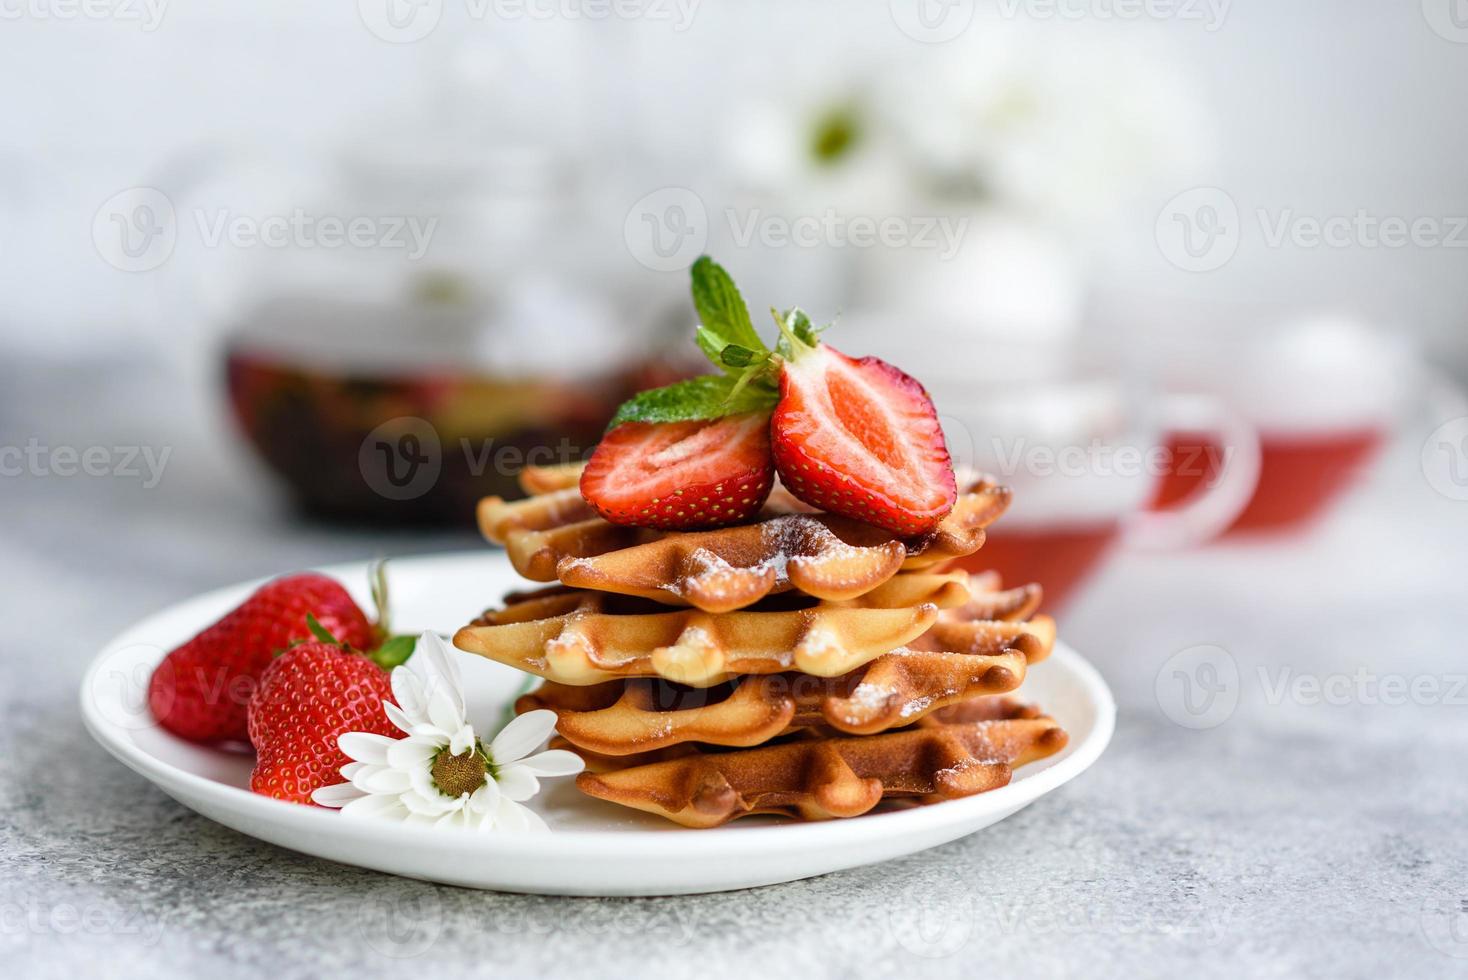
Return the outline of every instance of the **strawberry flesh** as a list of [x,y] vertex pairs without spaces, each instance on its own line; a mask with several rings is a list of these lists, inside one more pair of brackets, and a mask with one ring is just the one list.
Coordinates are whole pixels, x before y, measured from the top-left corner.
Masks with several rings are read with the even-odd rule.
[[782,484],[795,496],[812,506],[875,524],[905,537],[929,532],[953,507],[957,494],[951,461],[933,403],[920,383],[893,366],[875,357],[853,359],[822,343],[785,362],[780,376],[780,399],[772,419],[772,447]]
[[368,658],[327,643],[311,641],[292,648],[270,663],[248,705],[249,736],[258,756],[251,778],[252,791],[290,802],[312,804],[311,794],[318,788],[343,782],[339,769],[352,760],[338,747],[338,736],[350,731],[367,732],[400,739],[404,734],[389,722],[381,704],[392,697],[389,674]]
[[588,463],[580,481],[581,494],[604,519],[615,524],[664,529],[710,528],[740,522],[757,513],[772,488],[774,472],[767,414],[747,413],[710,420],[662,423],[630,422],[617,426],[605,436]]

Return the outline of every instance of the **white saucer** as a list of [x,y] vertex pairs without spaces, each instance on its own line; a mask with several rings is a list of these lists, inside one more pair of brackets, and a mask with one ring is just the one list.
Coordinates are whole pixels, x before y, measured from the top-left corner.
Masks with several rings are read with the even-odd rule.
[[[1113,734],[1115,707],[1110,691],[1093,666],[1064,644],[1030,673],[1021,694],[1043,706],[1071,735],[1065,751],[1019,770],[1011,785],[966,799],[817,824],[754,817],[714,830],[690,830],[580,794],[569,780],[550,780],[532,804],[555,831],[549,835],[519,836],[436,831],[391,823],[343,819],[334,811],[279,802],[247,791],[251,758],[202,748],[176,738],[156,725],[146,706],[147,679],[162,655],[242,601],[260,583],[252,581],[199,596],[149,617],[127,630],[102,651],[86,673],[81,692],[82,715],[92,736],[112,754],[184,805],[235,830],[281,846],[330,860],[447,884],[521,892],[574,895],[663,895],[721,891],[783,882],[899,857],[965,836],[1003,819],[1084,771],[1100,756]],[[499,551],[395,560],[390,569],[395,631],[453,631],[521,583]],[[523,681],[519,672],[466,654],[461,662],[475,723],[494,730],[495,720]],[[326,568],[367,607],[365,562]]]

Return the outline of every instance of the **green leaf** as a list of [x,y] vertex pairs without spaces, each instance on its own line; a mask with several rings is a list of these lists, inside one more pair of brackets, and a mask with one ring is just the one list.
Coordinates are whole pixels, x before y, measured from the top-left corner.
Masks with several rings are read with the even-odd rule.
[[768,354],[769,350],[754,329],[747,307],[727,272],[707,256],[701,256],[691,268],[693,301],[702,323],[696,341],[711,361],[722,368],[743,368],[743,364],[731,365],[721,357],[726,348],[733,346],[750,351],[755,355]]
[[371,655],[371,659],[385,670],[390,670],[405,663],[413,653],[417,640],[416,636],[403,634],[390,637],[375,651]]
[[771,383],[747,383],[741,386],[736,378],[725,375],[704,375],[661,388],[641,392],[621,405],[609,425],[609,429],[633,421],[659,423],[713,419],[740,413],[772,410],[779,396]]
[[783,358],[792,358],[800,347],[812,348],[819,344],[819,334],[829,326],[815,327],[806,312],[797,307],[782,313],[773,309],[771,313],[780,328],[781,336],[777,344],[776,353]]
[[333,645],[340,646],[340,642],[319,622],[313,614],[307,612],[306,621],[309,630],[314,637],[321,642]]

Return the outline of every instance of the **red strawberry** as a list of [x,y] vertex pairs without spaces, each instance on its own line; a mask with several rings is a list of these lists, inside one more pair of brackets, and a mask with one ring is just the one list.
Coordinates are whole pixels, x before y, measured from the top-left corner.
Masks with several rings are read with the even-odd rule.
[[772,487],[774,472],[767,415],[759,411],[700,421],[666,422],[626,422],[612,429],[595,450],[580,479],[582,497],[604,518],[614,524],[669,529],[717,527],[748,519],[761,508]]
[[381,704],[392,697],[389,674],[368,657],[325,642],[309,641],[287,651],[270,663],[248,704],[248,737],[258,753],[251,779],[252,791],[286,801],[310,805],[313,790],[341,782],[340,768],[351,761],[337,745],[338,736],[351,730],[401,738],[404,734],[389,722]]
[[813,506],[874,524],[906,537],[930,531],[953,507],[957,494],[951,461],[933,404],[920,382],[876,357],[851,358],[824,344],[799,345],[781,367],[780,397],[772,419],[773,453],[782,483],[795,496]]
[[345,643],[364,650],[374,645],[376,630],[344,588],[335,581],[319,574],[300,574],[276,579],[261,587],[240,606],[168,655],[150,677],[149,706],[162,726],[184,738],[199,742],[243,741],[248,737],[246,711],[248,702],[263,672],[279,652],[311,636],[307,623],[308,614],[313,615],[325,629]]

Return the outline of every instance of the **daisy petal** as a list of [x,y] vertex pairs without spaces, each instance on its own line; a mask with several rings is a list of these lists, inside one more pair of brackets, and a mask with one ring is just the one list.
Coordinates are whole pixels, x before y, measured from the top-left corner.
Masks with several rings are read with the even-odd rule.
[[532,798],[539,790],[539,783],[534,773],[518,763],[498,768],[495,778],[501,794],[506,798],[513,801],[522,801]]
[[542,752],[522,759],[516,765],[525,768],[535,775],[541,777],[549,777],[573,775],[584,770],[584,762],[579,756],[569,751],[556,749]]
[[387,761],[387,751],[397,740],[378,734],[359,732],[348,732],[341,735],[338,740],[338,747],[353,760],[373,765],[385,765]]
[[510,833],[522,833],[528,828],[529,822],[525,815],[530,811],[509,799],[501,799],[495,818],[495,828]]
[[416,727],[411,719],[401,708],[389,701],[384,700],[382,705],[386,715],[392,724],[407,735],[415,734]]
[[419,736],[412,736],[398,741],[387,750],[387,763],[395,768],[406,770],[423,768],[435,757],[441,747],[432,740]]
[[554,711],[539,709],[518,716],[496,735],[489,748],[490,754],[498,766],[516,761],[546,742],[554,731],[557,717]]
[[422,720],[426,714],[426,705],[421,681],[411,668],[406,666],[399,666],[392,671],[390,678],[394,701],[406,716],[414,723]]
[[430,795],[414,792],[406,792],[397,797],[407,809],[413,813],[422,816],[437,817],[461,806],[460,800],[447,797],[435,791]]
[[340,808],[354,801],[362,798],[365,794],[349,782],[320,787],[313,791],[311,800],[321,806],[331,808]]
[[396,794],[405,792],[411,788],[411,780],[406,770],[383,767],[370,772],[359,773],[355,785],[368,792],[376,794]]
[[494,780],[486,780],[485,784],[475,791],[471,796],[468,807],[479,814],[493,816],[499,805],[501,793],[498,786]]
[[404,819],[408,814],[396,798],[389,796],[367,795],[346,804],[340,811],[344,816],[357,817]]

